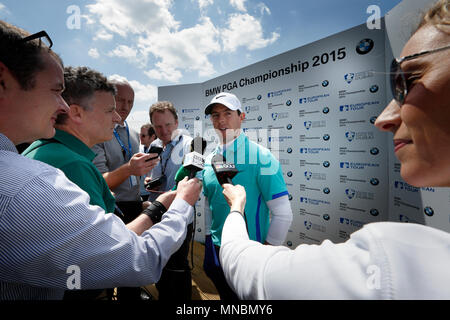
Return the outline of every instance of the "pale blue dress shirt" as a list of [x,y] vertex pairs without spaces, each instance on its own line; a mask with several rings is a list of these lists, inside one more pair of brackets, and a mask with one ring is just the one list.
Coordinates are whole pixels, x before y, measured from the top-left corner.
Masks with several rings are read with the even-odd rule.
[[193,208],[183,200],[176,199],[160,222],[139,236],[127,229],[123,222],[113,214],[105,214],[101,207],[89,205],[89,195],[66,178],[62,171],[41,162],[26,158],[18,154],[14,145],[7,137],[0,133],[0,300],[28,300],[61,299],[72,275],[71,266],[79,267],[81,289],[90,289],[116,287],[135,287],[157,282],[160,277],[162,269],[171,255],[178,250],[186,236],[187,224],[193,221]]

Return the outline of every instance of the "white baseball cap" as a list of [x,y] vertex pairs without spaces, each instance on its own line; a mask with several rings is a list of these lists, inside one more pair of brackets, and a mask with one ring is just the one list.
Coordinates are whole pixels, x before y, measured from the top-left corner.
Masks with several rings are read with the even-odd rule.
[[206,107],[205,110],[205,115],[207,115],[211,114],[212,109],[215,104],[221,104],[225,106],[229,109],[234,111],[239,110],[242,114],[243,110],[241,104],[238,98],[233,94],[226,92],[222,92],[224,93],[217,94]]

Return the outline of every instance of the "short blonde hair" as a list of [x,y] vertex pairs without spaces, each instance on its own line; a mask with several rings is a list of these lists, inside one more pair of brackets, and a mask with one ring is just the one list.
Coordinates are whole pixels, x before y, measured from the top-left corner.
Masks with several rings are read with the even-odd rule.
[[425,25],[429,24],[433,25],[442,30],[442,26],[449,27],[450,25],[450,0],[439,0],[424,14],[418,27],[417,30]]

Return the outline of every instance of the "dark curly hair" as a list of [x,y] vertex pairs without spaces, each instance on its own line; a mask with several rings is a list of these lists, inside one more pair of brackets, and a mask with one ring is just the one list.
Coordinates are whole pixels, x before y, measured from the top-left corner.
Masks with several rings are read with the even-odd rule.
[[[87,101],[98,91],[108,92],[115,96],[116,94],[116,87],[110,82],[109,82],[105,76],[99,72],[87,67],[69,67],[64,67],[64,72],[65,90],[63,91],[62,96],[68,105],[75,104],[79,104],[84,110],[89,110],[90,106],[87,105]],[[56,124],[64,124],[68,116],[67,114],[60,114],[57,119]]]

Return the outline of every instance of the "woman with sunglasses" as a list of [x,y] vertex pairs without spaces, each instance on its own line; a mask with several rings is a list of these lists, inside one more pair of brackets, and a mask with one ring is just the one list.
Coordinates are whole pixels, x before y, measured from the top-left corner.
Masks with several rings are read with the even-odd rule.
[[[242,214],[245,203],[245,188],[233,185],[224,185],[224,194],[232,208],[223,229],[220,257],[227,280],[240,298],[245,299],[450,299],[450,234],[424,225],[388,222],[370,223],[351,235],[350,239],[344,243],[334,244],[327,239],[320,245],[300,245],[294,250],[283,247],[264,246],[248,239]],[[408,183],[419,187],[426,186],[450,187],[450,0],[440,0],[425,15],[418,29],[405,46],[400,59],[395,59],[392,65],[391,83],[394,99],[379,116],[375,124],[380,130],[393,132],[395,153],[401,163],[401,175]]]

